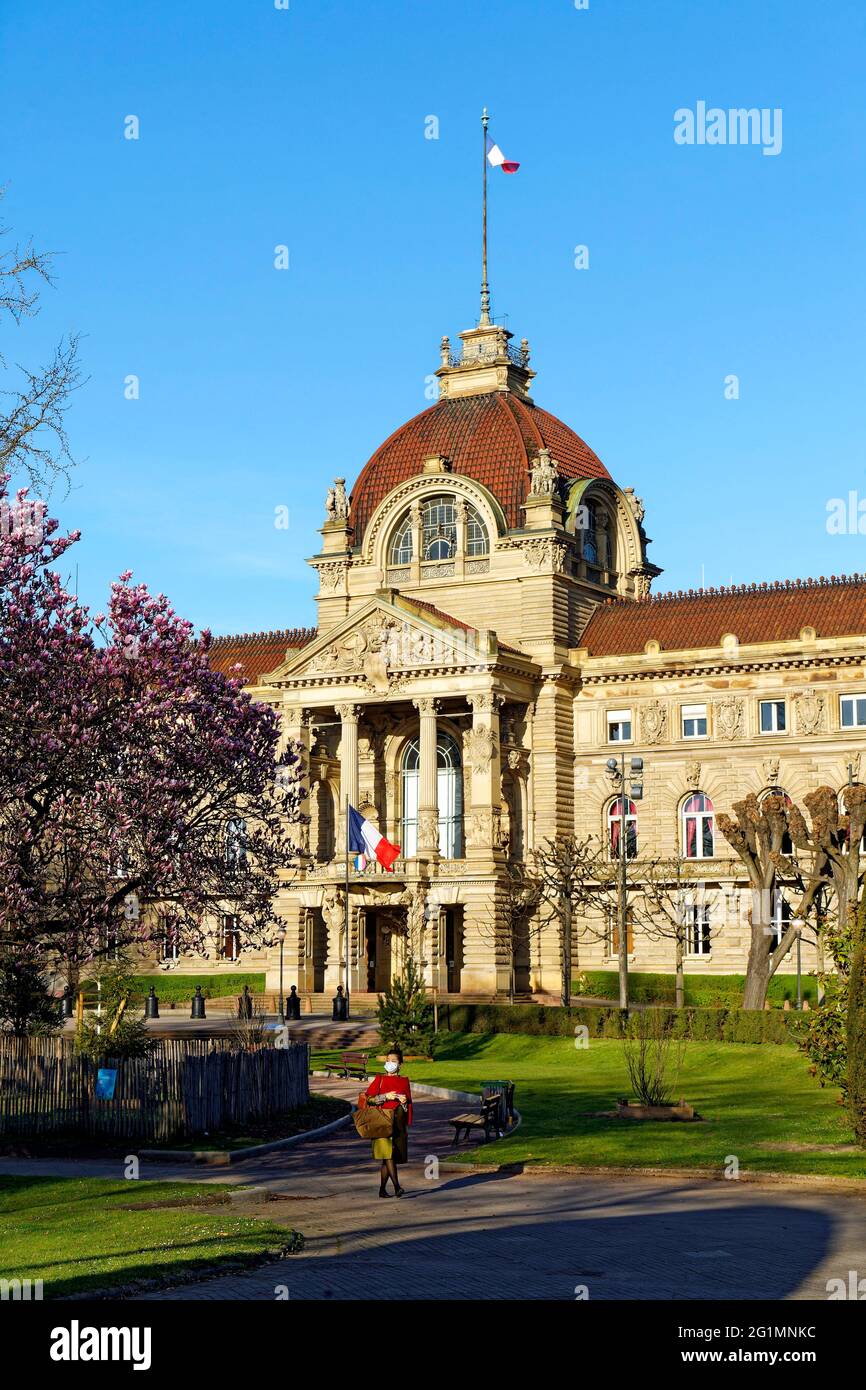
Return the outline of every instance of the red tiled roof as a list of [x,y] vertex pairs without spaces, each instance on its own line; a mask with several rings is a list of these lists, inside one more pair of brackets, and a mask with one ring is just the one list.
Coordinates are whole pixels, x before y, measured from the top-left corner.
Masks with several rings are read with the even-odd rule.
[[578,643],[594,657],[643,653],[647,642],[654,640],[666,651],[719,646],[723,635],[733,633],[741,644],[796,640],[804,627],[814,628],[817,638],[866,635],[866,576],[848,576],[788,581],[663,594],[639,601],[611,600],[594,611]]
[[496,392],[459,399],[444,398],[396,430],[375,452],[360,473],[350,498],[355,544],[360,544],[367,524],[376,507],[394,486],[421,472],[425,457],[440,454],[449,460],[453,471],[471,477],[488,488],[503,506],[509,528],[522,526],[521,506],[528,492],[530,460],[546,445],[566,478],[609,478],[607,470],[587,444],[557,417],[508,393]]
[[[253,684],[263,675],[272,671],[282,662],[288,649],[304,647],[317,636],[317,628],[290,629],[213,638],[210,653],[211,667],[229,676],[240,676],[246,684]],[[239,665],[241,670],[234,669]]]

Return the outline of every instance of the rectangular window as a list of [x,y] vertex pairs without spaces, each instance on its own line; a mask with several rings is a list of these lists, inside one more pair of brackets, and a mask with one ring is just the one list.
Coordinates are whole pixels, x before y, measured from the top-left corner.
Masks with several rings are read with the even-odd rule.
[[707,709],[705,704],[683,706],[681,711],[682,719],[682,737],[688,739],[707,737]]
[[770,734],[784,732],[786,728],[786,709],[784,700],[768,700],[760,702],[760,730],[762,734]]
[[607,716],[607,742],[630,742],[632,738],[632,710],[621,710],[619,711],[608,711]]
[[161,939],[160,948],[160,959],[165,962],[178,960],[180,955],[177,928],[170,928],[164,932]]
[[240,944],[239,919],[237,915],[225,915],[222,920],[222,930],[219,953],[221,958],[227,960],[238,960],[240,952]]
[[[608,957],[617,957],[619,950],[619,909],[613,904],[606,909],[606,947]],[[628,910],[627,917],[627,953],[631,956],[634,952],[633,923],[632,912]]]
[[702,904],[693,904],[686,907],[686,954],[693,957],[706,956],[710,955],[711,947],[710,906]]
[[856,695],[858,696],[841,697],[840,702],[841,728],[866,728],[866,695]]

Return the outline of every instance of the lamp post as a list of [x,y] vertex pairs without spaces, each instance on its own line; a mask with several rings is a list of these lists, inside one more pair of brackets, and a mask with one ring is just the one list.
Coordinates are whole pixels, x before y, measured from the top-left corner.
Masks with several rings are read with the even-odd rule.
[[279,1020],[280,1024],[285,1024],[284,995],[283,957],[284,955],[284,944],[287,934],[285,925],[281,925],[277,932],[277,939],[279,943]]
[[632,800],[640,800],[643,795],[643,759],[637,755],[630,758],[629,779],[626,778],[625,752],[622,752],[619,762],[613,756],[607,760],[608,771],[619,780],[620,794],[619,878],[618,891],[618,955],[619,977],[619,1006],[622,1011],[628,1011],[628,911],[627,896],[628,816],[627,805]]

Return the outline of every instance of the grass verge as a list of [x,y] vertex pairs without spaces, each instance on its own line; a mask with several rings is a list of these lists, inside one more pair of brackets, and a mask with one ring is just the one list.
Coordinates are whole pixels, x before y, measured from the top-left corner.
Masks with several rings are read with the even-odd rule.
[[[0,1269],[5,1280],[42,1279],[45,1299],[143,1283],[153,1285],[176,1283],[191,1275],[204,1275],[219,1267],[243,1267],[281,1256],[297,1239],[296,1233],[273,1222],[238,1215],[225,1198],[230,1189],[222,1185],[102,1179],[0,1176]],[[190,1206],[190,1199],[198,1199],[203,1205]]]

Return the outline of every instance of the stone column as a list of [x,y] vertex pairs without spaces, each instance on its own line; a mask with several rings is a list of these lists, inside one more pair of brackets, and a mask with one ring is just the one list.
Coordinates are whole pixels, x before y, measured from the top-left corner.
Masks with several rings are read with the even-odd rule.
[[346,836],[346,800],[357,808],[359,787],[358,748],[358,722],[361,706],[354,704],[341,704],[335,707],[341,721],[340,763],[340,805],[337,820],[339,831],[338,843],[336,847],[337,857],[345,854]]
[[500,860],[504,857],[500,842],[501,820],[501,773],[499,711],[501,699],[490,691],[469,695],[468,699],[473,711],[472,726],[465,740],[465,756],[470,768],[470,808],[466,821],[466,852],[468,858]]
[[439,855],[437,750],[437,721],[438,701],[428,697],[413,700],[413,704],[419,713],[420,734],[419,741],[419,794],[417,840],[417,855],[427,858]]
[[302,794],[298,806],[300,821],[289,823],[289,833],[301,856],[305,859],[309,857],[310,841],[310,818],[311,774],[310,758],[311,746],[311,732],[309,713],[300,707],[284,703],[282,714],[282,729],[281,752],[290,741],[300,745],[300,766],[298,770]]

